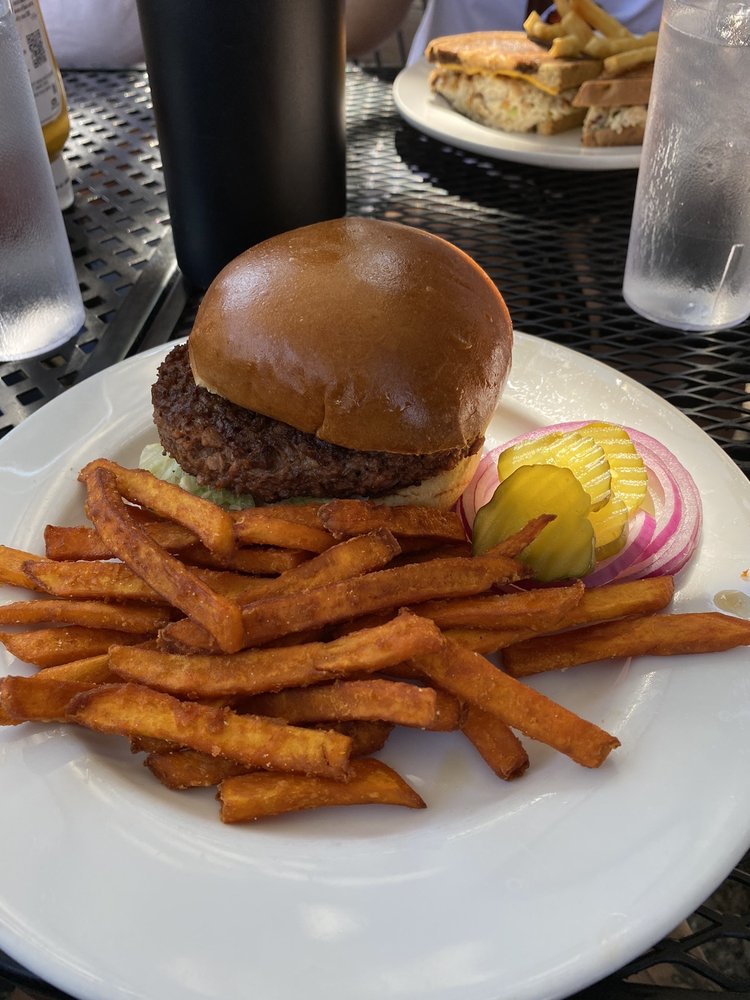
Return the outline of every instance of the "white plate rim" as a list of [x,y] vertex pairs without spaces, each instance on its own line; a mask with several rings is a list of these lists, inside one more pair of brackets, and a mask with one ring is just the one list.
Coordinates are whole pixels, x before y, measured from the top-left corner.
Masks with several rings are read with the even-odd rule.
[[[498,804],[485,802],[489,785],[448,738],[435,758],[426,759],[411,733],[393,752],[414,752],[412,781],[436,767],[426,782],[432,793],[450,786],[425,813],[330,811],[263,828],[225,828],[205,816],[205,799],[181,799],[134,778],[132,765],[110,742],[36,727],[0,732],[0,796],[14,804],[0,827],[0,947],[39,975],[82,1000],[227,996],[239,982],[251,993],[288,1000],[304,985],[311,1000],[334,994],[364,1000],[377,996],[411,996],[434,1000],[553,1000],[598,980],[644,950],[705,899],[745,851],[750,827],[750,792],[741,778],[750,760],[745,730],[748,713],[747,651],[723,654],[711,687],[696,656],[656,665],[646,658],[603,677],[587,667],[568,684],[557,678],[539,684],[554,697],[565,688],[598,722],[631,739],[596,773],[541,751],[526,778],[498,790]],[[742,560],[725,529],[746,530],[750,520],[750,488],[737,467],[697,426],[654,394],[595,360],[518,332],[512,374],[488,438],[489,447],[524,425],[581,417],[584,402],[601,416],[653,431],[692,468],[707,505],[701,554],[680,582],[679,609],[705,609],[720,585],[741,587]],[[57,514],[61,482],[73,480],[79,466],[118,439],[117,457],[131,455],[148,423],[147,387],[166,348],[158,348],[104,371],[38,411],[0,442],[0,475],[6,487],[6,543],[28,548],[40,525]],[[698,719],[713,749],[706,755],[684,731]],[[186,913],[201,904],[214,907],[195,933]],[[685,757],[670,762],[656,751],[666,739]],[[156,942],[139,919],[145,907],[161,933]],[[396,906],[410,930],[406,941],[395,925]],[[104,871],[113,906],[98,900]],[[630,815],[624,843],[609,841]],[[580,852],[581,821],[594,841]],[[719,775],[702,757],[723,759]],[[35,865],[19,873],[29,849]],[[246,904],[247,894],[262,905],[259,912]],[[282,914],[289,925],[273,933]],[[524,833],[505,844],[502,834]],[[697,793],[684,770],[694,773]]]
[[474,122],[450,108],[447,102],[430,91],[428,80],[430,67],[425,59],[421,59],[400,71],[393,84],[394,101],[399,112],[408,123],[429,136],[470,152],[501,160],[514,161],[536,166],[584,171],[638,169],[642,146],[592,148],[582,146],[580,127],[554,136],[505,133]]

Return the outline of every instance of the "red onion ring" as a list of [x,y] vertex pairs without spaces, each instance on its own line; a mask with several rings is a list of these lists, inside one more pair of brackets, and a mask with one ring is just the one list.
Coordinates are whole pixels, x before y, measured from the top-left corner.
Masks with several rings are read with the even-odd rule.
[[[648,493],[654,508],[654,516],[642,509],[630,519],[628,540],[623,550],[599,564],[585,580],[588,585],[598,585],[616,580],[659,575],[674,575],[688,562],[698,542],[702,526],[702,509],[701,498],[693,478],[672,452],[657,440],[641,431],[625,427],[643,460],[648,472]],[[528,441],[552,432],[578,430],[591,421],[571,421],[532,430],[494,448],[483,456],[472,481],[458,503],[458,510],[469,538],[477,510],[490,500],[498,484],[497,461],[501,451],[523,441]]]

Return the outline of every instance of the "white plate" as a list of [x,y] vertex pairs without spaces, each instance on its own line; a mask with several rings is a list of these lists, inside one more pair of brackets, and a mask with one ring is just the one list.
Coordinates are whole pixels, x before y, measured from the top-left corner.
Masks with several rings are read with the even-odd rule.
[[550,137],[533,133],[507,133],[476,123],[452,109],[444,99],[431,91],[428,80],[430,68],[426,60],[420,60],[401,71],[394,82],[393,90],[395,103],[402,116],[413,126],[426,134],[456,147],[497,159],[515,161],[543,167],[585,170],[637,169],[640,160],[641,146],[591,148],[582,146],[580,127]]
[[[530,744],[531,768],[521,780],[498,782],[458,734],[400,733],[383,752],[427,799],[428,810],[352,806],[277,819],[255,826],[222,826],[212,791],[173,793],[161,787],[120,740],[57,726],[24,726],[0,732],[0,947],[46,979],[79,998],[165,1000],[256,997],[266,1000],[384,1000],[539,1000],[562,997],[609,973],[659,939],[706,898],[747,848],[750,825],[750,686],[747,651],[586,667],[537,680],[537,687],[619,736],[623,744],[597,772],[580,767],[543,746]],[[705,500],[705,530],[699,555],[680,580],[679,609],[711,609],[713,594],[724,588],[742,588],[748,557],[741,542],[750,534],[750,489],[738,469],[696,426],[648,391],[597,362],[549,343],[518,334],[513,368],[503,402],[491,426],[489,446],[541,423],[589,416],[622,421],[657,436],[690,466]],[[148,391],[164,348],[104,371],[46,405],[0,442],[0,477],[4,497],[3,542],[40,552],[44,523],[80,521],[79,467],[97,455],[134,462],[143,443],[153,439]],[[4,671],[26,672],[6,655]]]

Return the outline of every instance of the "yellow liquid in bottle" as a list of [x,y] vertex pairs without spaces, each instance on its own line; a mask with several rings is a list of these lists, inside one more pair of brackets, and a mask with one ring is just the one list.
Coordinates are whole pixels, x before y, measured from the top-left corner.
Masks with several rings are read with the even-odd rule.
[[68,207],[73,201],[72,189],[65,164],[62,158],[62,151],[69,134],[70,126],[66,98],[61,74],[50,45],[40,8],[37,0],[11,0],[28,70],[49,158],[52,166],[61,206]]

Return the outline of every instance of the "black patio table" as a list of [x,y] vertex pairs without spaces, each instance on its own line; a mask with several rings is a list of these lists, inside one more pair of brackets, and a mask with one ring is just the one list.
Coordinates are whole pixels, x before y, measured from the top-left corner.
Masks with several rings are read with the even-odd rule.
[[[620,291],[636,177],[636,170],[578,172],[507,162],[468,153],[422,134],[401,120],[392,100],[393,71],[349,66],[347,73],[348,212],[426,228],[462,247],[482,265],[503,292],[517,329],[571,348],[607,364],[648,387],[686,414],[721,446],[746,474],[750,473],[750,323],[711,335],[670,331],[638,317],[623,302]],[[73,129],[66,149],[74,174],[75,204],[64,213],[86,308],[86,326],[71,343],[40,359],[0,365],[0,437],[65,389],[125,357],[188,333],[198,300],[186,289],[176,266],[147,77],[143,70],[65,73]],[[750,997],[750,854],[707,901],[687,918],[677,939],[666,939],[623,969],[577,994],[578,1000],[660,1000],[704,998],[723,992]],[[0,1000],[35,1000],[65,997],[0,952]]]

